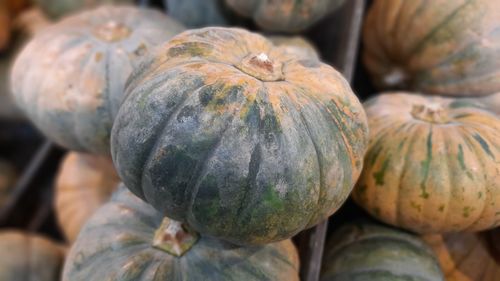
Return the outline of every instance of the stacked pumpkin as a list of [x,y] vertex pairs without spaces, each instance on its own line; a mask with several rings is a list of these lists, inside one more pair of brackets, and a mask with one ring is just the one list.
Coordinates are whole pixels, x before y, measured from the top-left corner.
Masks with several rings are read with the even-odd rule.
[[[437,256],[446,280],[498,280],[500,265],[496,262],[477,232],[500,227],[500,135],[499,103],[500,81],[500,5],[499,1],[479,0],[425,1],[375,0],[368,11],[363,32],[363,60],[377,88],[388,91],[375,96],[364,103],[370,131],[369,142],[362,173],[353,192],[353,199],[371,215],[382,222],[423,235]],[[380,260],[389,257],[399,257],[391,264],[400,263],[402,251],[381,250],[366,237],[382,241],[377,231],[363,225],[359,230],[351,230],[352,234],[339,231],[335,243],[342,243],[326,250],[332,257],[327,256],[324,267],[324,280],[366,280],[367,272],[372,272],[370,280],[435,280],[443,280],[439,275],[430,276],[436,270],[426,262],[414,260],[414,264],[427,267],[413,272],[403,265],[391,266]],[[338,258],[344,251],[353,262],[349,265]],[[357,273],[353,276],[350,268],[357,265]],[[344,247],[342,239],[354,240]],[[359,245],[359,252],[347,252]],[[406,259],[414,254],[402,254]],[[417,244],[405,242],[406,246]]]
[[[302,230],[312,227],[335,212],[348,197],[361,171],[368,136],[366,118],[362,106],[341,74],[319,60],[314,48],[297,38],[293,43],[273,43],[261,35],[237,28],[210,27],[182,32],[182,26],[157,11],[123,6],[104,6],[64,18],[36,35],[18,56],[11,75],[11,85],[18,104],[34,125],[52,141],[72,151],[63,161],[56,184],[56,210],[61,227],[71,247],[65,265],[62,280],[174,280],[182,275],[184,280],[298,280],[299,260],[290,238]],[[326,2],[301,4],[300,11],[305,17],[312,8],[317,9],[301,28],[307,27],[333,8],[326,9]],[[111,197],[117,185],[115,169],[123,183]],[[236,8],[246,4],[233,1]]]

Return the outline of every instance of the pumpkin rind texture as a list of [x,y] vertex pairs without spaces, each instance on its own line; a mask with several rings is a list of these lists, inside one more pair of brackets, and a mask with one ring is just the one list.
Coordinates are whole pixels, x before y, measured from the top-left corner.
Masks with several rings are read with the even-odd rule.
[[438,258],[442,269],[445,275],[446,281],[497,281],[500,275],[500,266],[491,255],[483,238],[484,233],[455,233],[443,235],[426,235],[423,238],[433,250]]
[[42,236],[24,233],[13,230],[3,230],[0,234],[0,280],[5,281],[27,281],[31,280],[44,281],[58,281],[60,276],[64,260],[65,251],[61,246],[50,240]]
[[403,231],[380,225],[361,221],[345,225],[333,233],[326,246],[320,281],[405,281],[409,280],[428,281],[444,281],[443,275],[440,269],[439,264],[432,251],[426,244],[417,237]]
[[33,123],[50,139],[62,146],[71,150],[90,152],[100,154],[109,154],[109,137],[113,120],[122,99],[126,80],[139,60],[156,45],[165,41],[183,29],[180,25],[158,11],[129,7],[120,7],[104,6],[97,9],[81,13],[67,18],[52,26],[47,28],[36,34],[34,38],[23,50],[16,60],[11,77],[11,87],[17,103]]
[[260,28],[270,31],[289,32],[300,32],[310,27],[343,4],[345,0],[280,0],[276,1],[260,0],[225,0],[228,6],[238,13],[242,15],[253,19]]
[[55,209],[59,225],[63,231],[65,237],[71,243],[75,241],[77,236],[84,224],[96,210],[108,201],[112,194],[119,184],[119,178],[109,157],[91,155],[87,154],[71,152],[66,155],[59,170],[55,186]]
[[62,281],[112,280],[159,281],[181,280],[185,281],[212,280],[249,280],[298,281],[298,258],[295,248],[290,240],[257,247],[241,247],[230,245],[215,239],[202,236],[183,256],[176,257],[164,251],[151,246],[155,232],[162,222],[163,216],[153,208],[122,187],[114,195],[112,200],[101,208],[88,222],[69,253],[65,265]]
[[370,141],[364,168],[353,194],[355,201],[372,215],[387,223],[419,233],[440,233],[464,231],[478,231],[493,228],[500,224],[500,119],[496,114],[462,99],[430,97],[406,93],[388,93],[376,97],[366,102],[365,106],[370,128]]
[[400,0],[376,0],[367,15],[363,33],[364,52],[363,57],[365,65],[371,73],[374,83],[381,89],[408,89],[430,94],[457,96],[479,96],[488,95],[500,91],[500,2],[488,0],[435,0],[431,1],[419,0],[410,1]]
[[367,139],[366,117],[362,107],[345,80],[337,71],[315,59],[298,58],[276,47],[260,35],[236,28],[207,28],[185,32],[175,37],[162,47],[130,77],[127,96],[116,118],[112,134],[112,156],[119,175],[131,191],[174,220],[185,222],[197,231],[238,244],[261,244],[286,239],[326,218],[338,209],[348,196],[361,170]]
[[70,14],[87,9],[94,8],[100,5],[111,4],[133,4],[135,0],[33,0],[42,10],[46,15],[53,19],[57,19]]

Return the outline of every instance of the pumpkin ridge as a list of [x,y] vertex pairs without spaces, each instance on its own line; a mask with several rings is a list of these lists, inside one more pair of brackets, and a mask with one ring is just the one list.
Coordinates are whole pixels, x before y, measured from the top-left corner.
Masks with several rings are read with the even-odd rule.
[[[419,277],[402,274],[394,274],[396,273],[389,271],[391,270],[373,269],[365,269],[361,270],[352,270],[348,272],[346,271],[338,273],[335,274],[334,277],[338,278],[343,276],[351,278],[355,278],[349,280],[355,280],[356,276],[367,274],[372,278],[376,276],[379,277],[383,276],[388,277],[392,277],[397,276],[398,280],[396,281],[430,281],[426,278],[422,277],[418,276]],[[348,280],[346,279],[338,279],[341,280]]]
[[[152,137],[156,140],[153,145],[149,151],[144,163],[141,176],[141,185],[145,187],[146,177],[146,172],[148,171],[147,167],[152,163],[154,155],[155,155],[161,144],[161,140],[166,136],[168,126],[167,126],[182,109],[184,104],[189,100],[190,96],[198,92],[202,89],[210,85],[206,85],[199,88],[193,93],[186,91],[179,102],[174,108],[166,119],[159,126],[160,130]],[[146,195],[144,191],[141,191],[145,199]]]
[[[192,215],[194,220],[197,221],[192,211],[193,206],[201,184],[206,175],[208,167],[208,160],[212,158],[215,154],[216,150],[219,148],[226,131],[230,128],[230,125],[234,119],[235,113],[233,113],[229,119],[230,120],[226,120],[226,124],[223,130],[219,132],[218,137],[214,144],[206,154],[202,160],[198,162],[202,166],[200,171],[194,175],[190,181],[191,183],[195,179],[194,185],[188,184],[193,186],[191,189],[189,203],[187,207],[189,212],[187,213]],[[185,218],[189,222],[189,216]],[[241,108],[234,110],[238,112]]]
[[429,40],[443,27],[447,24],[456,16],[461,12],[463,8],[472,3],[475,0],[466,0],[465,2],[450,12],[450,14],[443,18],[443,20],[430,30],[430,32],[422,39],[420,41],[416,46],[411,49],[407,57],[411,57],[417,54],[423,48],[428,41]]

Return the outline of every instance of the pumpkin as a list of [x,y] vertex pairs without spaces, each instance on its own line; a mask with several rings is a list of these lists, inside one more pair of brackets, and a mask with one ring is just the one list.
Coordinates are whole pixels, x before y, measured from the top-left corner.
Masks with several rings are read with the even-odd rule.
[[94,8],[100,5],[109,4],[130,4],[134,3],[134,0],[33,0],[42,10],[47,16],[53,19],[57,19],[63,16],[87,9]]
[[440,235],[435,234],[423,236],[424,240],[431,246],[439,260],[442,269],[445,275],[447,281],[496,281],[500,275],[500,266],[491,255],[483,238],[483,234],[469,233],[452,233],[454,234]]
[[364,53],[363,58],[365,65],[371,74],[375,85],[383,89],[409,89],[431,94],[459,96],[481,96],[500,91],[500,32],[500,2],[488,0],[435,0],[431,1],[419,0],[412,1],[396,0],[376,0],[367,15],[363,32]]
[[459,99],[439,97],[430,97],[407,93],[389,93],[375,97],[365,103],[370,129],[370,141],[364,168],[353,194],[355,201],[372,215],[387,223],[420,233],[441,233],[461,231],[477,231],[492,228],[500,224],[500,124],[500,118],[491,112]]
[[71,152],[66,155],[59,170],[55,187],[55,207],[57,218],[65,236],[69,242],[73,242],[76,238],[82,227],[89,217],[102,205],[108,201],[119,182],[119,178],[115,171],[111,161],[108,157],[97,156],[81,153]]
[[83,151],[99,154],[109,154],[109,136],[114,116],[121,102],[126,80],[140,59],[156,45],[168,39],[182,29],[180,25],[158,11],[131,7],[120,7],[104,6],[97,9],[81,13],[67,18],[35,35],[33,39],[23,50],[16,60],[11,77],[11,86],[18,105],[37,127],[51,140],[70,150]]
[[9,163],[5,161],[0,159],[0,211],[4,205],[5,205],[9,198],[17,178],[17,174],[15,168]]
[[312,58],[319,59],[319,54],[315,46],[305,38],[298,36],[287,36],[273,35],[267,37],[274,45],[278,47],[283,48],[283,51],[288,53],[297,57]]
[[228,6],[233,9],[236,13],[246,17],[252,18],[260,28],[270,31],[289,32],[300,32],[310,27],[343,4],[345,0],[280,0],[276,1],[260,0],[225,0]]
[[341,227],[333,233],[325,249],[320,281],[400,281],[410,280],[427,281],[440,281],[444,279],[437,260],[432,251],[426,244],[417,237],[405,232],[388,227],[368,222],[359,221]]
[[291,240],[255,247],[239,247],[225,243],[216,239],[198,235],[185,227],[169,219],[135,196],[122,186],[113,197],[111,201],[102,207],[87,223],[69,253],[64,268],[62,281],[113,280],[159,281],[182,280],[186,281],[211,280],[249,280],[298,281],[298,256]]
[[479,97],[467,98],[465,99],[467,100],[478,103],[482,106],[498,115],[500,115],[500,92],[494,94],[486,96]]
[[238,28],[205,28],[183,32],[159,48],[130,78],[125,99],[114,123],[112,134],[112,157],[120,177],[131,191],[170,218],[187,223],[197,231],[238,244],[260,244],[283,240],[322,221],[338,209],[348,196],[360,172],[367,139],[367,126],[364,112],[346,80],[333,68],[314,59],[300,58],[276,48],[262,36]]
[[192,28],[210,26],[226,26],[230,24],[231,18],[222,0],[164,0],[168,10],[168,14],[188,27]]
[[0,280],[5,281],[27,281],[31,280],[42,281],[58,281],[60,276],[64,259],[65,250],[59,245],[45,237],[33,234],[29,234],[14,230],[1,230],[0,235]]
[[0,56],[0,118],[4,119],[17,120],[24,119],[23,115],[19,108],[16,105],[11,94],[9,87],[9,75],[11,67],[15,60],[16,56],[21,50],[24,45],[33,35],[46,27],[50,24],[48,20],[42,16],[39,10],[35,9],[31,9],[20,14],[13,23],[15,35],[11,44],[8,50]]

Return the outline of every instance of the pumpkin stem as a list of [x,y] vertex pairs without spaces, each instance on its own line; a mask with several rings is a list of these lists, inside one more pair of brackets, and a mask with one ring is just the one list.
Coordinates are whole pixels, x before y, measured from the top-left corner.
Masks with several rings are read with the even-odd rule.
[[261,53],[257,54],[250,54],[243,58],[239,65],[236,65],[236,67],[245,73],[263,81],[274,81],[283,80],[282,65],[280,62],[274,61],[265,53]]
[[441,124],[448,123],[450,120],[444,108],[438,103],[434,103],[426,105],[422,104],[417,104],[413,105],[411,113],[414,118],[419,120],[428,122],[432,123]]
[[99,26],[94,30],[95,35],[99,38],[104,41],[110,42],[114,42],[119,41],[126,38],[131,34],[131,30],[126,26],[124,24],[118,23],[115,21],[111,20],[107,22],[106,23]]
[[164,218],[159,228],[156,230],[153,241],[153,247],[157,248],[177,257],[181,256],[189,250],[197,241],[199,237],[197,233],[191,230],[181,223],[181,222],[169,219],[170,218]]

